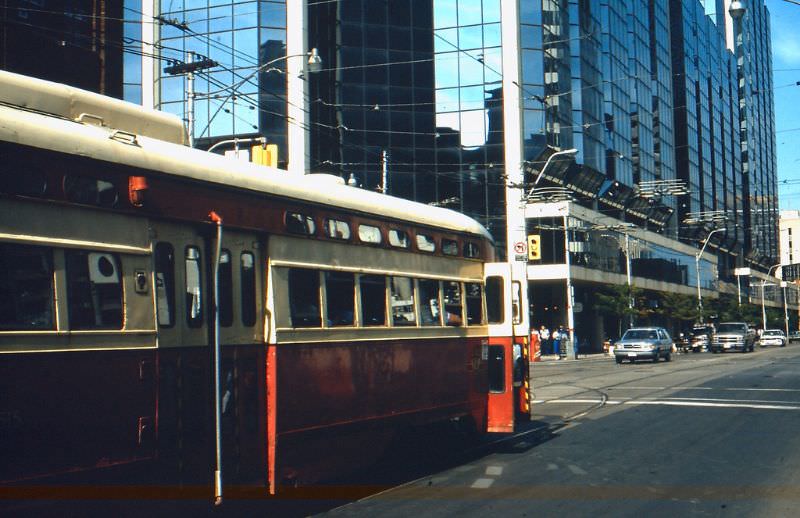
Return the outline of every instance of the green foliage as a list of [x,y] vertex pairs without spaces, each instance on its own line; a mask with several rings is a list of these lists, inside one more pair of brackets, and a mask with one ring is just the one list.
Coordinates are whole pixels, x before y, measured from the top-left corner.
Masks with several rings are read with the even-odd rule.
[[686,325],[695,321],[697,317],[697,302],[696,298],[684,294],[669,292],[661,292],[657,294],[659,305],[658,310],[658,314],[666,320],[670,320],[677,321],[679,329],[687,326]]

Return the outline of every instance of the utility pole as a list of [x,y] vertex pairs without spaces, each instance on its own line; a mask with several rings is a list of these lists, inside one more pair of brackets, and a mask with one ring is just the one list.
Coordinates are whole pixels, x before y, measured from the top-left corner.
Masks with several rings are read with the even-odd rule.
[[381,158],[382,168],[381,191],[383,194],[387,194],[388,190],[388,154],[386,150],[383,150]]
[[198,71],[218,66],[217,62],[204,57],[196,61],[194,59],[194,53],[190,52],[187,55],[187,62],[174,64],[163,69],[164,73],[172,75],[187,75],[187,127],[189,138],[189,146],[193,148],[194,142],[194,101],[196,95],[194,91],[194,73]]

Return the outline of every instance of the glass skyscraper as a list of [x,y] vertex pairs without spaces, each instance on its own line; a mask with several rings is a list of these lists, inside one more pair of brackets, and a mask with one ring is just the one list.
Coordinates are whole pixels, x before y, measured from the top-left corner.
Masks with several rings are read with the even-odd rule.
[[[510,139],[520,138],[525,180],[531,182],[550,153],[575,147],[577,154],[547,174],[542,183],[567,188],[577,203],[699,246],[703,230],[685,227],[683,220],[696,212],[723,211],[740,224],[736,230],[715,236],[708,248],[720,254],[720,272],[727,279],[734,266],[763,265],[776,255],[777,204],[768,17],[762,2],[748,2],[736,48],[727,0],[544,0],[516,3],[517,48],[504,47],[500,0],[398,0],[280,1],[162,0],[155,14],[155,52],[161,60],[154,68],[154,105],[186,117],[186,76],[162,74],[164,60],[186,61],[188,52],[215,60],[219,65],[197,74],[194,130],[201,145],[238,135],[262,135],[280,146],[282,165],[291,151],[291,131],[308,132],[306,157],[309,169],[337,174],[365,188],[454,208],[475,217],[491,230],[502,250],[506,235],[506,191],[511,164],[506,159]],[[641,199],[635,189],[642,181],[683,180],[690,194]],[[324,63],[323,72],[298,77],[287,69],[288,57],[317,47]],[[519,135],[508,135],[509,100],[519,97]],[[519,79],[511,89],[502,79],[512,71]],[[519,63],[519,71],[502,70],[509,62]],[[508,53],[518,53],[518,61],[504,60]],[[133,81],[125,89],[135,101]]]

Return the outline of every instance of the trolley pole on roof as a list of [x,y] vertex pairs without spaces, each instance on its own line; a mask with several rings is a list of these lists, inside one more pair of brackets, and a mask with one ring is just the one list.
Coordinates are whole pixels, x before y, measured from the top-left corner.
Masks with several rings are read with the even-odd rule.
[[194,103],[196,95],[194,91],[194,74],[195,72],[218,66],[217,62],[204,57],[196,61],[194,59],[194,53],[190,52],[187,55],[187,62],[174,64],[163,69],[164,73],[172,75],[186,75],[187,79],[187,127],[189,138],[189,146],[193,148],[194,142]]

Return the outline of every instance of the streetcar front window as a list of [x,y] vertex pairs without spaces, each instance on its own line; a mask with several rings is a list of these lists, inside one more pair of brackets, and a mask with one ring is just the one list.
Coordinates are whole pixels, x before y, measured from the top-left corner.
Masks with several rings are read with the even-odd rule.
[[502,324],[504,321],[504,299],[503,278],[498,276],[491,276],[486,279],[486,285],[485,289],[486,293],[487,315],[488,322],[491,324]]
[[121,329],[123,324],[122,283],[119,262],[115,254],[74,250],[65,250],[67,282],[68,314],[70,329]]
[[31,330],[55,328],[53,305],[54,298],[53,283],[53,268],[52,249],[5,244],[0,246],[0,330]]

